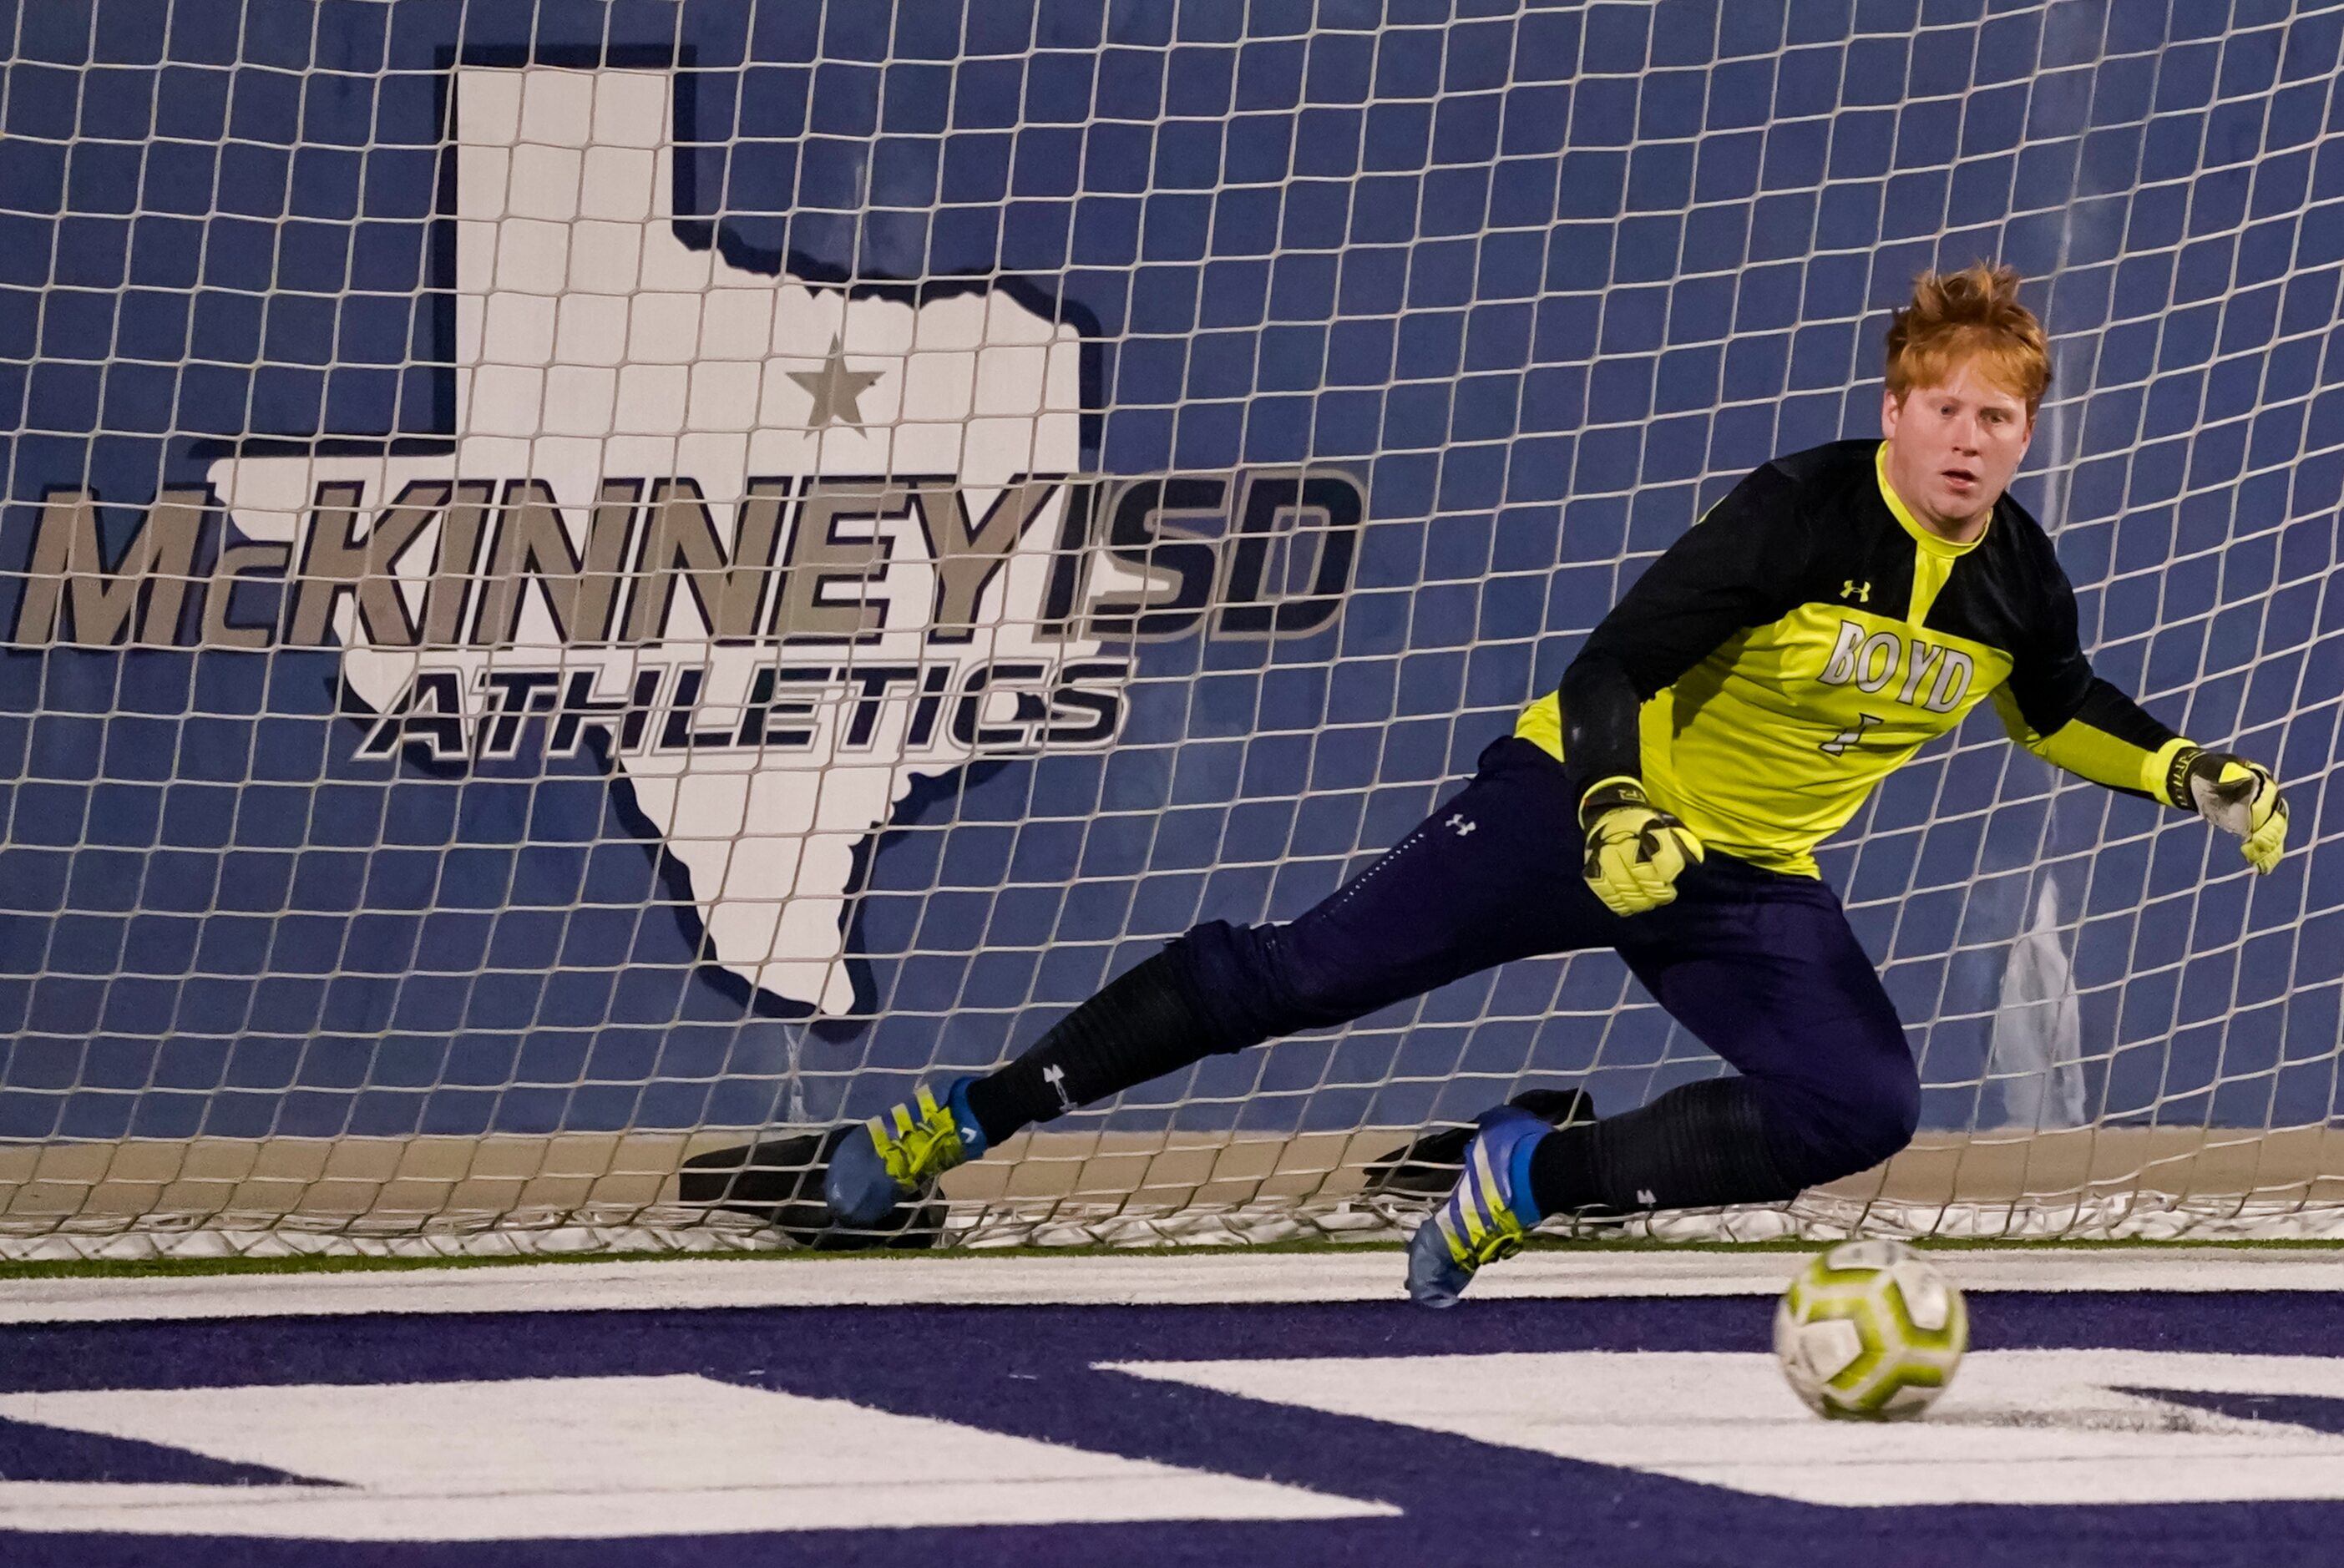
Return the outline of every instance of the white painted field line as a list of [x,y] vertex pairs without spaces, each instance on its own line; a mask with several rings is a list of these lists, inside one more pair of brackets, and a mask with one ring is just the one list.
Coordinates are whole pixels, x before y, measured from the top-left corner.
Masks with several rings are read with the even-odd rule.
[[[1068,1257],[689,1259],[332,1273],[0,1280],[0,1324],[317,1315],[904,1305],[1187,1304],[1401,1300],[1403,1257],[1393,1250],[1312,1253],[1146,1254]],[[2344,1251],[2164,1249],[1933,1251],[1930,1257],[1965,1290],[2091,1291],[2344,1290]],[[1475,1300],[1773,1294],[1789,1280],[1799,1255],[1781,1252],[1535,1252],[1490,1269],[1474,1288]]]
[[[1167,1463],[685,1373],[419,1382],[56,1391],[0,1396],[0,1417],[182,1450],[303,1476],[299,1482],[230,1486],[0,1480],[0,1530],[388,1542],[579,1539],[915,1526],[939,1517],[1022,1523],[1352,1518],[1399,1514],[1390,1503]],[[918,1454],[922,1507],[902,1505],[904,1456]]]

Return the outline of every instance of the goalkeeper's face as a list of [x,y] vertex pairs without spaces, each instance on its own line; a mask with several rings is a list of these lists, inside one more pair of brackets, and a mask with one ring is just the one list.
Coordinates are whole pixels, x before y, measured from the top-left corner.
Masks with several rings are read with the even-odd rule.
[[2031,439],[2033,422],[2024,399],[1985,378],[1979,359],[1958,360],[1936,384],[1910,388],[1901,403],[1884,394],[1883,428],[1887,445],[1887,474],[1899,497],[1924,525],[1946,537],[1964,541],[1975,537],[2012,479]]

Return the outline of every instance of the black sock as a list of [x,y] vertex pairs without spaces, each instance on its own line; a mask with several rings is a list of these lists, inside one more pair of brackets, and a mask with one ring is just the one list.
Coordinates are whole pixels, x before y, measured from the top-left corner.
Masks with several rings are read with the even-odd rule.
[[1256,1042],[1232,1041],[1202,1004],[1177,943],[1110,982],[1011,1062],[968,1085],[967,1101],[989,1144],[997,1144],[1029,1124],[1045,1121],[1200,1060],[1206,1056]]
[[1758,1090],[1746,1077],[1723,1077],[1681,1086],[1638,1110],[1550,1133],[1532,1149],[1529,1174],[1531,1199],[1542,1214],[1708,1207],[1735,1203],[1779,1201],[1795,1196],[1805,1184],[1783,1168],[1768,1136]]

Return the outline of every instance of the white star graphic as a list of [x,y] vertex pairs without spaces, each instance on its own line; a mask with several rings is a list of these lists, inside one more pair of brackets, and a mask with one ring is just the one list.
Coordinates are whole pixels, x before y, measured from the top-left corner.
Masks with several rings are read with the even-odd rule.
[[812,400],[807,429],[818,430],[835,421],[858,430],[864,427],[858,398],[883,376],[884,372],[849,370],[844,364],[842,340],[834,335],[822,370],[787,372],[788,378],[805,390]]

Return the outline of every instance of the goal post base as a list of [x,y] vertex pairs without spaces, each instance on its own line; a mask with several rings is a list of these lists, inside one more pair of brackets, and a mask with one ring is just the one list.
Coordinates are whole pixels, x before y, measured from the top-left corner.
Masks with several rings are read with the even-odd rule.
[[[760,1136],[747,1128],[692,1132],[526,1136],[96,1141],[0,1147],[0,1258],[278,1256],[339,1251],[429,1256],[775,1249],[785,1243],[750,1218],[677,1202],[676,1176],[685,1159]],[[2344,1128],[2319,1126],[2273,1130],[2115,1127],[2032,1133],[1925,1134],[1887,1164],[1778,1207],[1642,1217],[1601,1233],[1673,1240],[1753,1241],[1868,1232],[1969,1237],[2344,1236]],[[1421,1129],[1373,1128],[1291,1136],[1192,1132],[1028,1132],[945,1179],[946,1245],[1193,1245],[1306,1239],[1388,1239],[1404,1231],[1420,1207],[1367,1191],[1367,1168]]]

